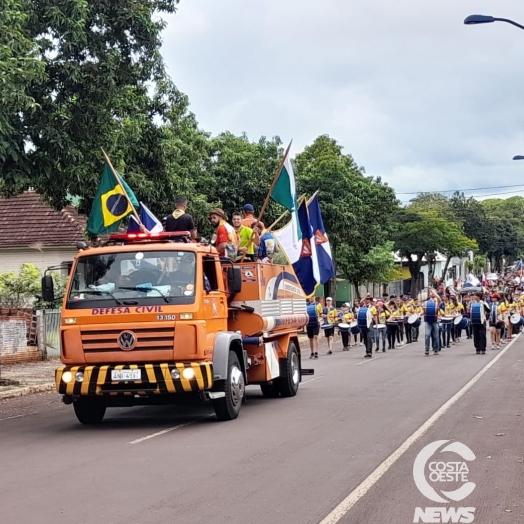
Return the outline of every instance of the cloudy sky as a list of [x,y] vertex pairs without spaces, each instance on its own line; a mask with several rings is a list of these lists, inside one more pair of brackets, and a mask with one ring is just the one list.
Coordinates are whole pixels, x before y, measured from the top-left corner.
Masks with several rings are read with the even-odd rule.
[[503,22],[469,27],[462,24],[466,15],[479,13],[508,18],[524,23],[524,3],[515,0],[188,0],[181,0],[177,14],[169,17],[162,50],[173,80],[188,96],[201,127],[214,134],[227,130],[237,134],[246,132],[252,140],[279,135],[286,144],[293,137],[293,155],[323,133],[335,138],[370,175],[379,175],[397,191],[401,200],[410,199],[406,192],[523,185],[514,187],[467,192],[480,196],[515,191],[524,197],[524,162],[511,161],[514,154],[524,154],[524,31]]

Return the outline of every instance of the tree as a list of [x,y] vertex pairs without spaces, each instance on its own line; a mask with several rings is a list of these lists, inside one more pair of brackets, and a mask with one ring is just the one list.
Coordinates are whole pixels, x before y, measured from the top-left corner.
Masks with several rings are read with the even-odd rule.
[[[241,211],[245,203],[253,204],[257,216],[268,193],[275,173],[278,167],[283,154],[282,143],[278,137],[269,140],[262,136],[257,142],[251,142],[246,135],[236,136],[229,132],[225,132],[209,140],[207,147],[208,157],[202,175],[197,181],[196,190],[204,194],[212,195],[213,204],[223,208],[229,218],[233,213]],[[276,217],[286,210],[271,200],[264,214],[263,220],[266,225],[270,225]]]
[[348,278],[355,287],[358,299],[360,298],[359,289],[360,285],[366,283],[374,283],[387,284],[401,277],[401,272],[395,260],[393,252],[394,246],[394,242],[385,242],[384,244],[372,247],[369,252],[363,255],[359,264],[355,264],[351,262],[351,254],[346,245],[340,246],[337,257],[337,265],[339,272]]
[[448,258],[445,271],[450,257],[476,247],[476,243],[467,238],[462,232],[459,225],[437,215],[436,211],[415,212],[408,208],[397,214],[398,228],[394,237],[395,241],[395,249],[399,251],[400,255],[408,259],[408,266],[412,278],[411,285],[411,296],[418,294],[418,276],[425,258],[428,264],[429,279],[431,284],[434,274],[436,252],[446,254]]
[[12,153],[2,165],[4,180],[3,193],[11,193],[31,185],[57,208],[63,207],[67,193],[84,196],[81,210],[88,211],[98,183],[103,163],[100,151],[101,145],[111,152],[118,149],[137,182],[147,188],[148,184],[174,185],[162,148],[167,135],[163,123],[178,122],[187,115],[187,99],[169,82],[159,50],[161,42],[160,35],[165,24],[157,14],[174,12],[178,0],[131,0],[127,2],[108,2],[104,0],[43,0],[26,4],[28,17],[24,27],[26,37],[34,44],[38,41],[38,59],[45,64],[45,77],[31,83],[26,89],[27,96],[35,101],[30,110],[21,107],[9,136],[2,138],[12,144]]
[[365,281],[362,276],[367,270],[365,258],[375,246],[384,245],[392,231],[391,217],[398,208],[398,201],[392,188],[382,183],[380,178],[367,177],[363,168],[358,166],[351,155],[342,153],[342,147],[333,139],[326,135],[321,135],[309,146],[295,158],[295,169],[297,180],[298,192],[310,195],[318,190],[325,224],[331,242],[334,258],[338,271],[354,285]]
[[28,4],[23,0],[4,0],[2,4],[2,15],[0,19],[0,171],[3,175],[0,179],[0,191],[16,193],[21,189],[19,178],[24,177],[28,169],[27,163],[23,161],[24,136],[21,131],[22,123],[22,115],[34,112],[38,107],[34,99],[29,92],[33,84],[44,80],[44,64],[39,58],[37,44],[27,35],[28,11]]

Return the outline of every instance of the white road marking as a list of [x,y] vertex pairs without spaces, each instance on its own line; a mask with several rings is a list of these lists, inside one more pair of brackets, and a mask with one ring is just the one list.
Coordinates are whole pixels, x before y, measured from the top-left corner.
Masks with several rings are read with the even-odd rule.
[[19,418],[36,414],[38,412],[32,412],[30,413],[17,415],[4,418],[0,419],[0,422],[3,421]]
[[304,381],[303,381],[299,384],[302,386],[306,384],[320,379],[324,377],[325,376],[321,375],[314,378]]
[[494,358],[482,369],[461,389],[442,406],[418,429],[407,439],[359,485],[331,512],[318,524],[335,524],[348,513],[351,509],[376,483],[401,457],[419,438],[423,436],[436,421],[440,418],[462,397],[476,384],[479,380],[504,354],[517,339],[518,339],[520,333]]
[[360,366],[374,361],[381,358],[380,354],[379,356],[373,357],[372,358],[362,362],[358,364],[356,364],[356,366]]
[[209,418],[214,415],[209,415],[204,417],[203,417],[184,423],[162,430],[128,442],[128,444],[134,445],[165,434],[178,429],[194,424],[203,420]]

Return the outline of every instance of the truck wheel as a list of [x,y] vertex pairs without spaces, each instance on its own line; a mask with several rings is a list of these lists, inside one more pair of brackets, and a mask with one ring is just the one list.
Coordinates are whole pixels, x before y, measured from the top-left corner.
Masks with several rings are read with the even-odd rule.
[[72,403],[77,419],[83,424],[94,424],[99,423],[103,420],[106,410],[106,406],[96,398],[81,397]]
[[286,360],[281,367],[281,376],[278,382],[279,387],[282,397],[291,397],[295,396],[298,390],[300,381],[300,362],[299,355],[294,342],[290,342],[288,349]]
[[228,360],[228,375],[223,388],[225,396],[213,400],[213,406],[218,420],[225,421],[236,419],[240,411],[245,391],[245,381],[238,357],[235,352],[230,350]]
[[263,396],[267,398],[275,398],[279,397],[280,393],[280,389],[278,383],[278,379],[275,379],[275,380],[261,384],[260,386]]

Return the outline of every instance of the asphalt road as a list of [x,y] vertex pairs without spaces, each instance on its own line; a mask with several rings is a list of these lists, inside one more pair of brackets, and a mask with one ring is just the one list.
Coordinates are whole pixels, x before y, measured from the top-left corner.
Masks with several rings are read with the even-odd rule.
[[[182,407],[147,407],[109,410],[103,423],[95,427],[83,427],[76,420],[71,407],[63,405],[56,394],[33,395],[0,403],[0,523],[146,524],[157,522],[192,524],[261,523],[320,524],[349,523],[402,524],[414,522],[415,507],[460,506],[475,507],[475,523],[524,523],[524,336],[504,350],[476,356],[470,341],[466,340],[437,356],[424,357],[421,342],[364,360],[362,347],[352,348],[349,353],[341,352],[339,341],[333,355],[305,362],[305,367],[315,367],[315,376],[305,378],[295,399],[264,399],[257,388],[249,388],[247,402],[236,422],[217,423],[209,405],[200,404]],[[469,463],[469,478],[478,486],[463,502],[442,505],[426,499],[417,489],[412,475],[416,455],[429,443],[439,440],[458,440],[470,448],[477,458]],[[444,490],[454,489],[462,484],[436,483]],[[483,369],[500,355],[490,368]],[[467,392],[459,393],[470,382]]]

